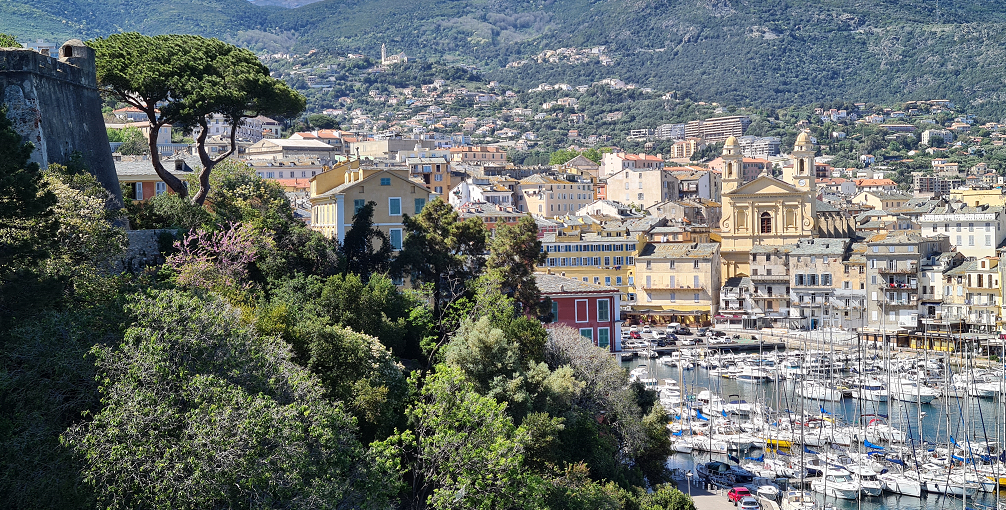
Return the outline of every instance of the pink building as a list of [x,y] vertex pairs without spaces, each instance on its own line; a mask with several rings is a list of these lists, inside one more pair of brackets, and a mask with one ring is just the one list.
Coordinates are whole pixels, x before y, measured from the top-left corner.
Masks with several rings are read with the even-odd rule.
[[552,300],[552,313],[553,323],[562,324],[579,330],[581,335],[599,347],[615,352],[621,351],[620,310],[620,293],[617,288],[591,284],[578,279],[549,274],[536,274],[535,278],[543,298],[547,297]]

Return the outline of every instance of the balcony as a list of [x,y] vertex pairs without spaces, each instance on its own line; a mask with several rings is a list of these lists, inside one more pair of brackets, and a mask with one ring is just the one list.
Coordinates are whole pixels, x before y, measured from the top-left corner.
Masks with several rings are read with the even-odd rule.
[[915,292],[918,290],[918,285],[913,283],[897,282],[886,282],[881,285],[882,290],[902,290],[906,291]]
[[753,275],[749,277],[752,281],[756,282],[761,281],[789,281],[789,275],[785,274],[781,274],[779,275]]
[[936,294],[932,293],[925,293],[925,292],[921,294],[921,299],[925,301],[941,301],[942,297]]
[[701,292],[705,292],[705,288],[701,287],[685,286],[678,284],[645,284],[640,287],[644,289],[671,290],[678,291],[676,290],[686,291]]
[[918,275],[918,266],[909,266],[906,268],[877,268],[877,273],[884,275]]
[[913,296],[907,299],[895,299],[887,298],[882,301],[885,304],[890,307],[893,306],[895,307],[908,306],[914,307],[918,305],[918,298]]
[[831,285],[826,285],[819,283],[812,284],[802,283],[798,284],[794,283],[791,287],[795,289],[801,288],[808,289],[819,289],[817,290],[826,289],[830,290],[834,287]]

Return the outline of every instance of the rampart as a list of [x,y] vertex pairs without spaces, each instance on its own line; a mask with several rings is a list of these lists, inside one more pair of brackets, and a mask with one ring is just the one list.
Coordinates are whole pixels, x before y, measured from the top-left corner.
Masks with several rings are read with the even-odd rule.
[[0,49],[0,100],[7,109],[7,115],[18,132],[36,148],[31,159],[43,167],[53,163],[65,163],[76,152],[97,179],[115,196],[117,203],[121,205],[121,190],[118,182],[101,111],[102,103],[96,81],[94,51],[78,40],[70,40],[59,49],[59,59],[30,50],[7,48]]

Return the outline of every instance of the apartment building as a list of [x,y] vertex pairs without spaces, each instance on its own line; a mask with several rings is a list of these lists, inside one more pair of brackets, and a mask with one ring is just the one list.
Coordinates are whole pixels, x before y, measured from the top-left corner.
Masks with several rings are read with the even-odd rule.
[[1002,314],[1002,299],[1001,270],[998,257],[985,257],[974,260],[969,260],[945,272],[943,311],[942,317],[945,322],[963,322],[963,330],[975,333],[998,333]]
[[968,206],[961,202],[951,202],[948,206],[940,208],[932,213],[920,215],[919,222],[922,233],[928,235],[942,234],[948,237],[952,246],[967,257],[995,257],[997,248],[1006,240],[1006,213],[1003,208],[986,205]]
[[500,148],[491,146],[464,146],[450,148],[450,158],[452,163],[459,163],[477,165],[483,165],[504,166],[507,162],[507,156],[506,151]]
[[543,251],[548,254],[544,263],[536,268],[536,272],[547,272],[580,280],[585,283],[618,288],[621,301],[632,304],[635,300],[634,277],[635,258],[638,254],[639,242],[626,229],[616,228],[594,231],[565,228],[554,232],[546,233],[541,239]]
[[757,245],[752,247],[750,253],[751,260],[750,264],[751,298],[752,303],[751,310],[754,316],[781,320],[789,317],[790,297],[790,253],[796,247],[795,243],[777,246]]
[[658,315],[670,322],[679,322],[685,324],[707,324],[718,312],[721,281],[719,243],[646,243],[635,258],[636,303],[632,307],[634,311],[648,315]]
[[361,167],[356,160],[338,166],[311,179],[310,194],[312,221],[311,227],[327,237],[343,242],[357,212],[369,202],[376,202],[373,217],[374,226],[382,230],[388,237],[393,250],[401,250],[404,237],[403,214],[417,215],[434,196],[422,183],[410,180],[408,168],[387,168]]
[[846,329],[862,329],[866,323],[866,259],[865,254],[869,247],[864,243],[852,243],[849,248],[842,262],[842,275],[836,277],[835,287],[831,303],[832,310],[838,312],[838,327]]
[[850,243],[849,239],[833,239],[820,238],[800,240],[789,254],[791,279],[790,284],[790,317],[798,320],[800,328],[812,330],[820,328],[839,328],[842,321],[841,311],[834,306],[836,284],[843,275],[835,274],[843,261]]
[[661,202],[678,200],[679,194],[679,182],[672,171],[663,169],[661,164],[660,168],[623,169],[609,176],[606,181],[607,199],[646,208]]
[[701,138],[693,137],[678,141],[672,144],[669,158],[676,159],[689,158],[694,154],[704,149],[706,145]]
[[655,156],[642,153],[637,154],[617,153],[605,153],[601,162],[601,177],[608,177],[624,170],[647,170],[662,169],[664,166],[664,161],[661,154]]
[[446,158],[440,157],[417,157],[415,158],[406,158],[405,161],[410,170],[410,176],[414,179],[420,180],[437,195],[443,195],[445,191],[453,189],[455,183],[450,182],[452,176],[450,166]]
[[541,174],[536,174],[520,180],[514,197],[517,210],[538,216],[551,217],[567,215],[573,215],[578,211],[595,200],[593,180],[587,176],[579,176],[572,174],[562,174],[562,178]]
[[915,231],[895,231],[887,233],[874,235],[867,240],[867,251],[865,255],[867,262],[867,330],[886,333],[912,329],[917,326],[919,313],[919,273],[923,260],[951,250],[948,237],[941,234],[927,237]]
[[708,143],[714,143],[724,141],[731,136],[741,137],[751,123],[749,116],[728,116],[724,117],[712,118],[688,122],[685,127],[685,136],[690,137],[701,138]]

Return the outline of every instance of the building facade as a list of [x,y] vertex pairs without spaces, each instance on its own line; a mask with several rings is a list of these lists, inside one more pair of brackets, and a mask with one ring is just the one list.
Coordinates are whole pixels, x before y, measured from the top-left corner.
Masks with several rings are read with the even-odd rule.
[[536,283],[541,292],[542,298],[550,298],[552,306],[551,313],[553,324],[566,325],[579,331],[581,336],[591,341],[594,345],[612,352],[621,351],[620,308],[619,292],[614,288],[591,284],[572,278],[568,278],[552,274],[543,274],[539,273],[535,275]]
[[722,156],[724,163],[721,203],[722,209],[721,232],[724,273],[727,277],[750,273],[750,251],[756,245],[778,246],[796,243],[816,236],[819,219],[817,215],[816,185],[813,173],[814,149],[806,132],[798,136],[792,155],[796,164],[785,170],[782,180],[763,174],[751,182],[743,183],[742,169],[743,159],[735,137],[727,139]]

